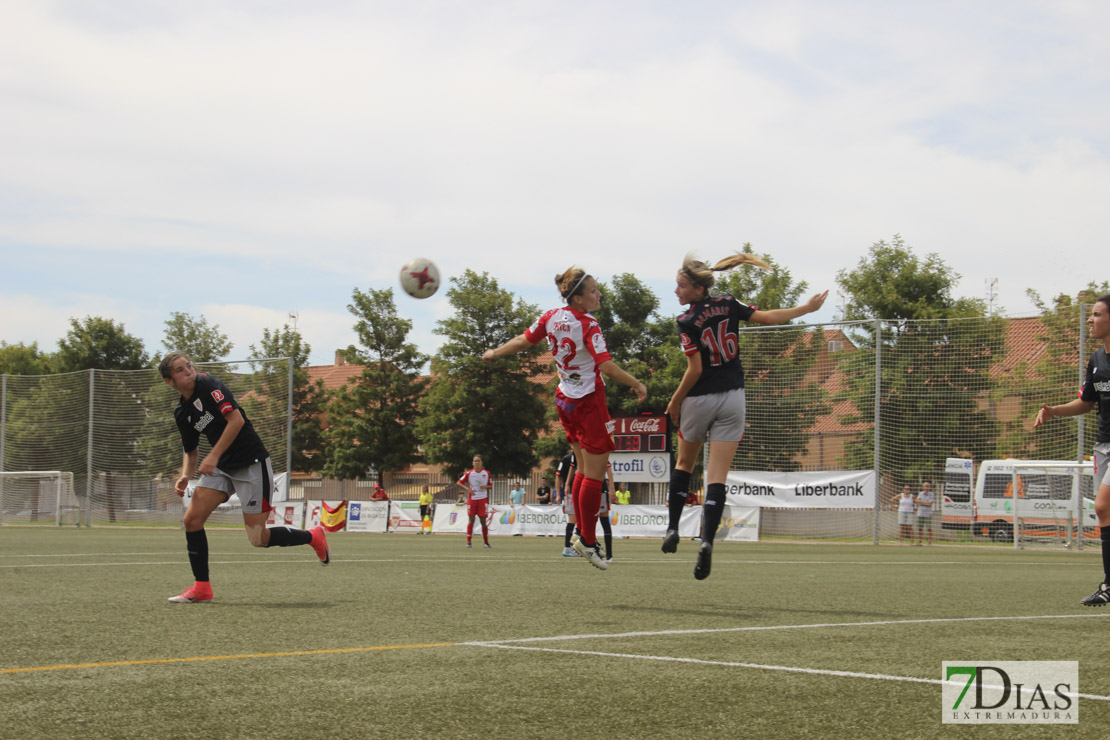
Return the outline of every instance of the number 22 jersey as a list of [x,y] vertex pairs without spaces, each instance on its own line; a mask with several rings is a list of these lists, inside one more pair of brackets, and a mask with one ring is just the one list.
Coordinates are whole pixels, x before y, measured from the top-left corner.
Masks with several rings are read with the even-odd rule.
[[526,339],[534,345],[546,337],[555,360],[559,377],[559,388],[565,396],[572,398],[582,398],[605,386],[597,367],[611,358],[597,320],[589,314],[567,307],[546,311],[525,332]]
[[694,396],[725,392],[744,387],[744,372],[739,358],[738,335],[740,321],[748,321],[757,309],[726,295],[710,298],[694,303],[677,320],[682,350],[688,356],[700,352],[702,364],[702,374],[687,396]]

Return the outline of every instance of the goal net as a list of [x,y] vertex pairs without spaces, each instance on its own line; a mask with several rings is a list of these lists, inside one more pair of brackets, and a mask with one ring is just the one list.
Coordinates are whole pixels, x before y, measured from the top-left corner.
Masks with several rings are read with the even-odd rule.
[[73,473],[60,471],[12,471],[0,473],[0,523],[52,524],[58,526],[65,524],[79,525],[81,520],[81,502],[75,493]]
[[[1012,458],[1027,460],[1075,460],[1078,450],[1091,451],[1096,425],[1093,418],[1054,419],[1034,431],[1033,421],[1042,403],[1060,403],[1073,396],[1080,375],[1082,318],[1079,311],[1023,319],[989,316],[964,319],[850,322],[741,328],[737,349],[744,366],[747,407],[746,432],[729,469],[764,476],[778,475],[790,490],[825,474],[870,471],[874,497],[858,508],[828,505],[813,497],[814,505],[763,506],[760,511],[759,537],[860,542],[964,542],[1013,544],[1012,529],[976,525],[977,473],[985,461]],[[1062,488],[1089,486],[1082,476],[1040,471],[1042,483],[1032,487],[1040,509],[1066,495]],[[908,519],[899,516],[899,495],[908,486],[915,503]],[[918,495],[929,490],[933,496],[932,512],[922,516]],[[1088,495],[1067,493],[1069,505]],[[1032,542],[1052,541],[1040,534],[1029,537]],[[1073,541],[1081,528],[1073,525]]]
[[[137,524],[179,525],[183,514],[182,499],[173,490],[181,467],[183,450],[172,411],[180,396],[164,382],[156,369],[127,371],[86,370],[81,372],[36,376],[0,375],[0,471],[71,470],[70,488],[80,503],[81,523],[87,526]],[[197,370],[217,377],[227,385],[268,449],[275,474],[287,472],[290,401],[291,360],[285,359],[196,364]],[[12,521],[16,515],[16,500],[5,492],[4,521]],[[19,504],[24,517],[42,517],[42,495],[38,496],[35,508]],[[211,448],[202,434],[199,452],[201,460]],[[227,517],[228,525],[242,520],[236,513]]]

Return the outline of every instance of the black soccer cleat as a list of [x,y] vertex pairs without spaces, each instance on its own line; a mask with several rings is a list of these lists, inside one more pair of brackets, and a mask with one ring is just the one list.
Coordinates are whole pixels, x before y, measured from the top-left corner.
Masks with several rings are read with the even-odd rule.
[[1110,601],[1110,588],[1104,581],[1096,591],[1089,596],[1084,598],[1081,602],[1083,605],[1095,607],[1102,606]]
[[661,548],[663,553],[675,553],[680,538],[677,530],[668,530],[665,535]]
[[694,571],[695,578],[699,580],[704,580],[710,575],[713,544],[705,542],[700,547]]

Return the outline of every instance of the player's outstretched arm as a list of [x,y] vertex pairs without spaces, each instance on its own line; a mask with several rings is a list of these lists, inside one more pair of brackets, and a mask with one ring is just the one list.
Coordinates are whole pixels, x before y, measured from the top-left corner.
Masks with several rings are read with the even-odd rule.
[[1065,404],[1057,406],[1043,404],[1036,417],[1034,423],[1034,428],[1038,427],[1051,418],[1056,417],[1067,417],[1080,415],[1089,411],[1097,405],[1093,402],[1085,401],[1081,399],[1075,399]]
[[502,357],[518,353],[533,345],[528,341],[523,333],[506,342],[497,348],[491,349],[487,349],[483,352],[482,359],[487,362]]
[[751,322],[766,325],[774,325],[784,323],[793,319],[816,311],[820,309],[828,296],[828,289],[822,293],[813,295],[806,303],[790,308],[764,310],[758,310],[753,313],[750,319]]
[[645,401],[647,396],[646,386],[638,380],[615,364],[612,360],[607,360],[598,365],[598,368],[604,375],[633,389],[637,396],[639,403]]

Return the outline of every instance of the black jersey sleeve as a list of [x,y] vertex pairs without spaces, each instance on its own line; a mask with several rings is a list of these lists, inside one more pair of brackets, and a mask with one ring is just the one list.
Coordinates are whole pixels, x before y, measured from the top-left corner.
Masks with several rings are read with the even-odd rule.
[[1079,392],[1079,397],[1084,401],[1091,403],[1098,403],[1100,399],[1099,393],[1095,387],[1095,377],[1096,359],[1097,353],[1093,353],[1090,357],[1087,364],[1084,383]]

